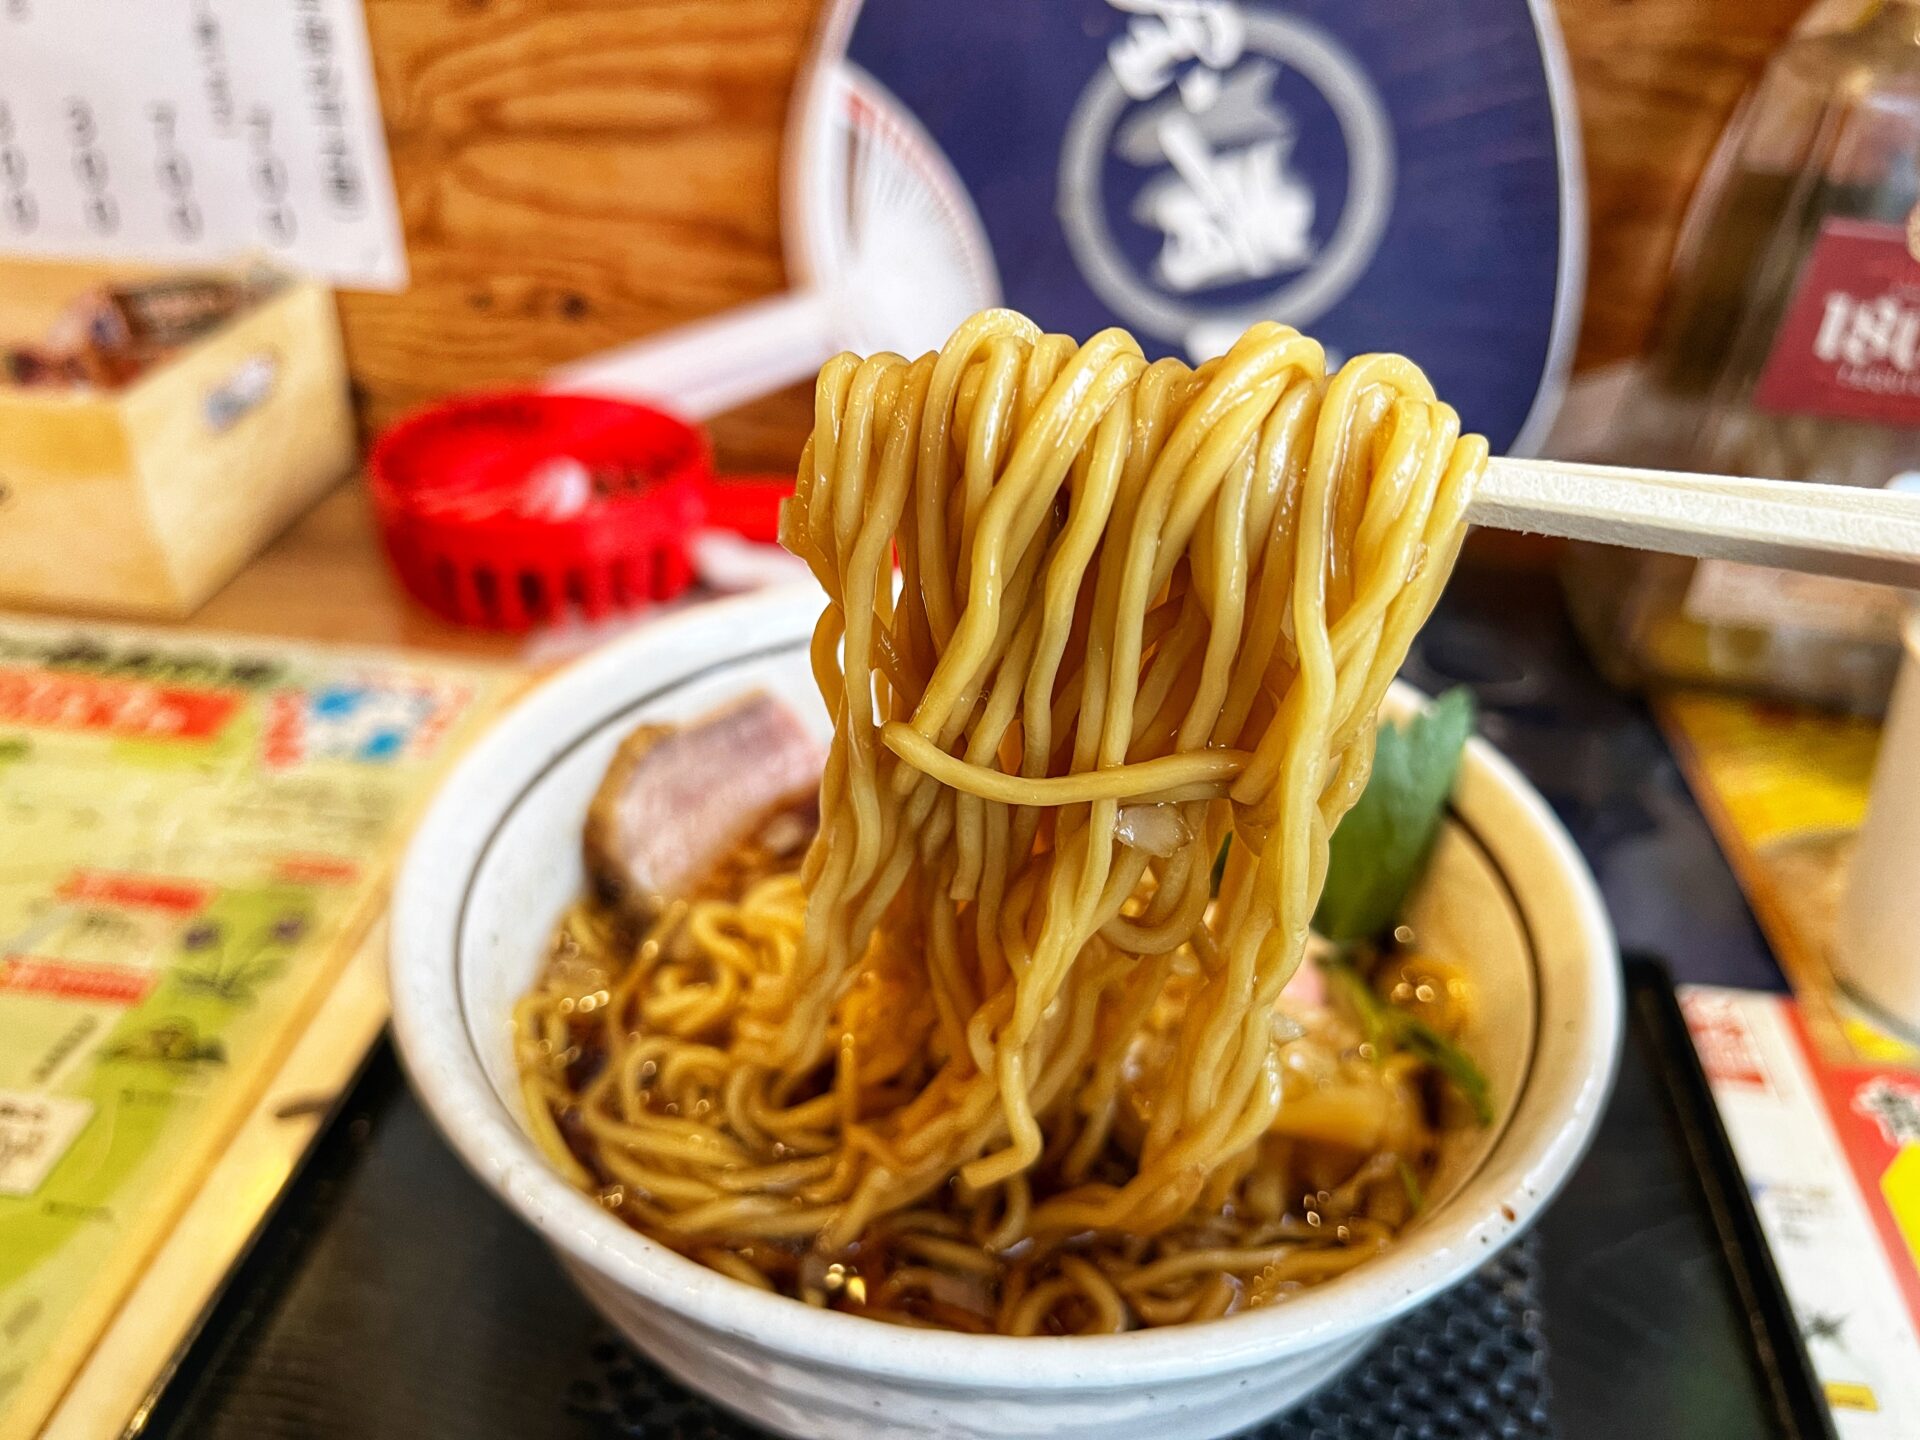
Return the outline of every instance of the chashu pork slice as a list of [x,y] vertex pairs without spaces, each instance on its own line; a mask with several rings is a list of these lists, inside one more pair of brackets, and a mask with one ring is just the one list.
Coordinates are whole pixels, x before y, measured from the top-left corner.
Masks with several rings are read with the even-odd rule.
[[790,710],[766,693],[757,693],[684,725],[642,725],[621,743],[589,809],[584,838],[587,872],[598,893],[643,924],[653,919],[667,900],[688,895],[731,850],[754,835],[773,816],[807,800],[816,792],[824,762],[824,750]]

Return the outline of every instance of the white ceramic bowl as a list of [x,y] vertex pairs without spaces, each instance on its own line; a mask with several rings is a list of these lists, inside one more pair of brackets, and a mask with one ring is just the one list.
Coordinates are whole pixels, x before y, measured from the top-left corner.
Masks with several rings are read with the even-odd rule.
[[1589,872],[1542,800],[1495,752],[1477,741],[1467,754],[1449,824],[1411,918],[1423,937],[1466,965],[1477,983],[1481,1011],[1463,1040],[1488,1072],[1501,1115],[1493,1127],[1461,1136],[1444,1158],[1426,1212],[1384,1256],[1283,1304],[1210,1323],[1097,1338],[1012,1339],[917,1331],[819,1310],[753,1289],[687,1260],[633,1232],[551,1171],[525,1132],[510,1046],[510,1006],[535,978],[552,924],[581,887],[580,833],[587,804],[618,741],[640,720],[694,716],[754,687],[781,694],[824,733],[826,722],[805,661],[818,592],[786,589],[708,605],[634,633],[555,677],[528,696],[465,758],[432,807],[411,848],[394,901],[391,965],[395,1032],[418,1094],[468,1165],[552,1245],[580,1287],[617,1327],[671,1374],[773,1430],[793,1436],[856,1440],[906,1436],[1195,1440],[1226,1435],[1290,1405],[1354,1360],[1393,1318],[1467,1276],[1534,1219],[1583,1153],[1606,1098],[1618,1044],[1622,998],[1613,936]]

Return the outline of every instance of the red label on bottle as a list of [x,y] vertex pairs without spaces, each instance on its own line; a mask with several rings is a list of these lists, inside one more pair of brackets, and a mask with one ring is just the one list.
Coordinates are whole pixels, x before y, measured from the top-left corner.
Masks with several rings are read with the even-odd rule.
[[1854,419],[1896,426],[1920,425],[1920,264],[1909,250],[1906,233],[1900,225],[1840,219],[1827,221],[1809,254],[1754,393],[1754,407],[1770,412]]

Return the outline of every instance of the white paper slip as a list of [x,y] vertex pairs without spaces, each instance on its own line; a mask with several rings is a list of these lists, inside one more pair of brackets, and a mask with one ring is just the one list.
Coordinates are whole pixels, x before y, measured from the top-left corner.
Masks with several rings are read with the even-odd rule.
[[0,1089],[0,1194],[31,1195],[94,1113],[94,1106],[87,1100]]
[[0,0],[0,253],[152,261],[220,261],[254,253],[349,288],[400,289],[407,281],[404,249],[360,0]]

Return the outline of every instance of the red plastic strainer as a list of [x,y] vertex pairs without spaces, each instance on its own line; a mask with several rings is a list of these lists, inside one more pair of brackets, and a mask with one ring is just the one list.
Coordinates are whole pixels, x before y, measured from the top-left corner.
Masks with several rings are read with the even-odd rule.
[[762,542],[776,539],[779,501],[793,489],[791,480],[715,478],[704,433],[677,418],[644,406],[590,396],[518,392],[469,397],[431,407],[395,423],[376,443],[369,461],[370,486],[390,559],[408,591],[435,613],[462,624],[517,632],[577,613],[591,619],[681,594],[694,578],[687,544],[700,529],[723,528]]

